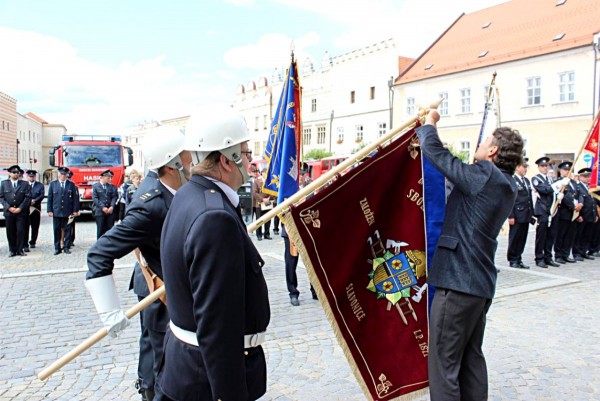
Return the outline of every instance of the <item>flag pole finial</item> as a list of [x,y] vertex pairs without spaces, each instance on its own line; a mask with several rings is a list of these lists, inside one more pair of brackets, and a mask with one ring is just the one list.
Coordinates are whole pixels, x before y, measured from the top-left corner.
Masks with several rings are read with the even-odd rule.
[[292,40],[290,44],[290,49],[292,60],[294,57],[295,44],[293,40]]

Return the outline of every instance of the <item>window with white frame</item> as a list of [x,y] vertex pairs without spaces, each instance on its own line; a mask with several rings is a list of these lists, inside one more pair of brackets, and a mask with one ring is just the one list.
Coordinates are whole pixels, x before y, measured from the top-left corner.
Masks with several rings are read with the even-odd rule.
[[541,105],[541,77],[532,77],[527,79],[527,106],[537,105]]
[[268,126],[268,118],[266,114],[264,115],[263,116],[263,129],[265,129],[266,130]]
[[351,91],[350,94],[350,103],[353,103],[351,104],[355,103],[355,91]]
[[258,131],[259,129],[259,116],[256,116],[255,119],[255,131]]
[[410,97],[408,98],[407,99],[407,104],[406,111],[408,116],[413,116],[415,113],[415,101],[414,97]]
[[523,137],[522,136],[523,142],[523,157],[527,157],[527,138]]
[[303,140],[304,144],[309,145],[311,144],[311,128],[304,128],[303,131]]
[[439,112],[440,116],[448,116],[448,93],[446,92],[441,92],[440,94],[439,92],[439,97],[443,99],[439,107]]
[[460,147],[459,149],[460,153],[465,154],[466,154],[467,158],[467,160],[470,160],[470,141],[460,141]]
[[311,98],[311,112],[313,112],[313,113],[317,111],[317,99],[313,98],[312,100]]
[[342,143],[344,140],[344,129],[343,127],[339,127],[337,129],[337,133],[338,137],[337,139],[338,143]]
[[484,103],[483,101],[482,107],[483,107],[482,111],[486,110],[485,109],[485,106],[487,103],[489,99],[489,93],[490,87],[489,85],[485,85],[483,89],[484,90],[483,95]]
[[564,72],[559,74],[559,102],[571,102],[575,100],[575,96],[574,92],[575,86],[575,74],[573,70],[568,72]]
[[326,127],[324,126],[318,126],[317,129],[317,144],[325,144],[326,131]]
[[471,111],[470,93],[470,88],[464,88],[460,90],[461,106],[461,113],[470,113]]
[[382,122],[378,123],[378,136],[380,137],[384,135],[387,131],[387,125],[385,122]]
[[356,137],[355,141],[357,142],[361,142],[363,139],[363,134],[364,130],[363,129],[363,125],[356,125],[355,127],[356,133]]

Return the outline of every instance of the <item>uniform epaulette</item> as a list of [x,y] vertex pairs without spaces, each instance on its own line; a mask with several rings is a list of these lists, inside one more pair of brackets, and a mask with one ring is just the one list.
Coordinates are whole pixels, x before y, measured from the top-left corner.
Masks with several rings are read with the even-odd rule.
[[158,189],[154,188],[156,189],[152,189],[145,193],[139,196],[139,199],[145,202],[146,202],[154,198],[162,195],[162,192]]
[[204,192],[205,195],[206,207],[207,210],[224,210],[224,205],[221,193],[213,189],[209,189]]

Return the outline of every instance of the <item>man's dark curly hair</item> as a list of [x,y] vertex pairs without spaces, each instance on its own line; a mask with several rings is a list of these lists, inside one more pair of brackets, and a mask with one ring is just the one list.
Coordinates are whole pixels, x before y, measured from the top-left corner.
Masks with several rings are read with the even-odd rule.
[[498,151],[492,161],[497,167],[508,172],[509,174],[513,175],[517,166],[523,163],[523,151],[524,143],[519,131],[506,127],[499,127],[492,134],[494,138],[491,145],[498,146]]

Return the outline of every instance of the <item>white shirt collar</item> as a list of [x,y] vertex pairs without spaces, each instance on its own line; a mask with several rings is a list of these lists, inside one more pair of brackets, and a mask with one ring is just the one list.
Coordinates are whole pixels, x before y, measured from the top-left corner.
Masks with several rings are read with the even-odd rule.
[[169,191],[170,192],[174,195],[175,195],[176,191],[176,190],[166,184],[166,183],[159,179],[159,182],[166,187]]
[[239,204],[239,196],[236,191],[234,191],[231,187],[224,183],[211,177],[205,176],[203,176],[207,179],[215,183],[225,194],[233,205],[233,206],[237,208]]

